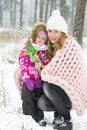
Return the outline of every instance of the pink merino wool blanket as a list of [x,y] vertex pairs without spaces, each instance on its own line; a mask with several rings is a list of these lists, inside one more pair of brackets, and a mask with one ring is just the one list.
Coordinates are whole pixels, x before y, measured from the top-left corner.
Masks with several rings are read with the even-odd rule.
[[79,44],[73,39],[68,39],[70,40],[66,40],[66,42],[63,48],[57,51],[55,55],[51,61],[42,71],[41,76],[43,80],[48,82],[51,83],[55,84],[59,86],[63,89],[64,89],[66,93],[67,93],[70,98],[72,102],[72,108],[76,110],[76,112],[78,115],[82,115],[87,107],[87,73],[84,62],[83,55],[82,57],[83,53],[82,50]]

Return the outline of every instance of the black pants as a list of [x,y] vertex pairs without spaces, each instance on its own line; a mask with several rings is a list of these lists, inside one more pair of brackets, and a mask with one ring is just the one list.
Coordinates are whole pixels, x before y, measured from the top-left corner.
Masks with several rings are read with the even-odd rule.
[[22,98],[22,104],[23,114],[27,115],[31,115],[36,121],[38,121],[43,118],[44,114],[43,116],[43,111],[40,110],[37,104],[37,102],[39,98],[42,94],[43,93],[43,89],[41,88],[36,89],[32,91],[29,91],[25,84],[23,84],[22,91],[21,100]]
[[58,114],[62,116],[67,120],[69,120],[71,118],[70,115],[70,110],[72,106],[72,104],[69,98],[63,89],[58,86],[57,86],[53,84],[48,83],[44,83],[43,86],[43,88],[44,94],[39,98],[38,103],[39,108],[44,111],[54,111]]

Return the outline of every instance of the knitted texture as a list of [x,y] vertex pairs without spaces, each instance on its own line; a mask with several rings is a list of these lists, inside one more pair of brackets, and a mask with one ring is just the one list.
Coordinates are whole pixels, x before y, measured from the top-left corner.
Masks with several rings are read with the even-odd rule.
[[82,54],[83,53],[80,46],[79,45],[74,39],[68,39],[70,40],[66,40],[65,47],[60,50],[58,50],[53,58],[49,64],[42,70],[41,74],[42,80],[47,81],[47,82],[55,84],[59,86],[63,89],[64,89],[66,93],[67,93],[70,98],[72,102],[72,108],[75,109],[78,115],[82,115],[85,110],[86,107],[87,109],[87,73],[84,62]]

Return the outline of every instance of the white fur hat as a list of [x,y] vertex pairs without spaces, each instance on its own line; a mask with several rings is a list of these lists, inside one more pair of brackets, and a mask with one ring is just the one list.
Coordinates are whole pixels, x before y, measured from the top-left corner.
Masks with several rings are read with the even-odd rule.
[[67,33],[68,28],[67,30],[67,24],[65,20],[60,14],[59,10],[55,10],[52,12],[52,16],[48,19],[47,24],[47,30],[50,29],[52,29],[57,30],[62,32]]

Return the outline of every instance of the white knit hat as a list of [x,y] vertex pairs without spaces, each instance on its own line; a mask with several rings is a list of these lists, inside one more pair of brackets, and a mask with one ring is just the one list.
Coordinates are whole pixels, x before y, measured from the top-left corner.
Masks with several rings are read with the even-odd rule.
[[52,12],[52,16],[48,19],[47,24],[47,30],[50,29],[52,29],[57,30],[62,32],[67,33],[68,28],[67,30],[67,24],[65,20],[60,14],[59,10],[55,10]]

